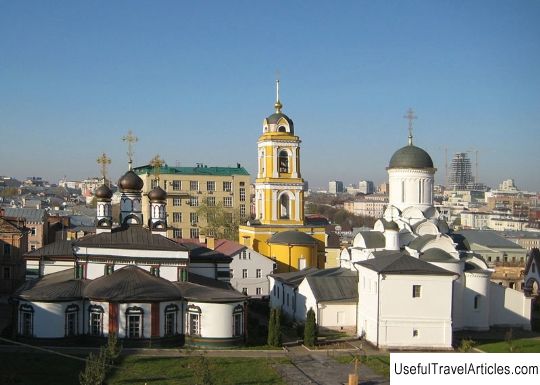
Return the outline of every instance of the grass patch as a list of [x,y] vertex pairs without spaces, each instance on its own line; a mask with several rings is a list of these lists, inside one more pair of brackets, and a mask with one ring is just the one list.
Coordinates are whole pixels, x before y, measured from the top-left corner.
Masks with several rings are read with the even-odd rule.
[[343,355],[335,357],[335,360],[340,363],[347,364],[351,364],[354,368],[354,360],[357,356],[361,365],[365,365],[370,368],[375,372],[388,378],[389,378],[390,374],[390,355],[381,355],[361,356]]
[[[512,341],[512,347],[514,352],[527,353],[540,353],[540,339],[517,339]],[[476,345],[476,347],[486,352],[493,353],[504,353],[511,352],[510,344],[506,341],[498,341],[500,342],[485,343]]]
[[52,354],[40,353],[13,352],[7,353],[0,353],[0,384],[7,385],[41,385],[45,384],[66,385],[79,384],[79,373],[84,367],[84,362]]
[[[45,384],[64,385],[74,385],[79,383],[79,373],[84,367],[84,362],[52,354],[40,353],[12,352],[8,353],[0,353],[0,385],[41,385]],[[172,358],[136,356],[127,356],[119,359],[118,368],[113,368],[105,381],[107,385],[135,384],[162,385],[193,385],[197,383],[197,371],[201,371],[200,358],[195,356]],[[272,365],[290,363],[288,358],[217,358],[207,357],[207,363],[210,374],[215,384],[225,385],[244,384],[284,385],[278,373],[273,369]]]

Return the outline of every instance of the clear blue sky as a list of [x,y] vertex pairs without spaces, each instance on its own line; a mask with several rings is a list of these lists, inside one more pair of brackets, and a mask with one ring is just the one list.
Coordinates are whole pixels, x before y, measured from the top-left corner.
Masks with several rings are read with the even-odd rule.
[[386,179],[385,167],[394,150],[406,144],[407,122],[402,117],[410,106],[416,110],[415,143],[430,152],[438,168],[437,181],[444,181],[444,152],[480,150],[480,179],[492,186],[512,176],[523,189],[540,190],[540,1],[525,1],[302,1],[8,1],[0,0],[0,175],[28,176],[41,175],[55,181],[64,175],[76,179],[99,174],[96,159],[103,150],[114,160],[110,172],[115,179],[127,168],[126,150],[120,138],[131,128],[139,138],[135,156],[136,165],[144,164],[158,152],[169,164],[245,165],[253,176],[256,163],[256,141],[262,130],[262,119],[273,112],[275,73],[280,70],[284,110],[295,122],[296,132],[302,139],[302,172],[312,187],[325,186],[333,178],[349,183],[368,178],[380,183]]

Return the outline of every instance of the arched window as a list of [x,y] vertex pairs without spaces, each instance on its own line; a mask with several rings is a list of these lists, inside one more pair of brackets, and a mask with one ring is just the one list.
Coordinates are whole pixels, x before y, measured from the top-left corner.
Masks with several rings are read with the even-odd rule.
[[74,336],[78,334],[78,318],[79,306],[74,304],[67,306],[65,313],[65,336]]
[[32,306],[24,304],[19,307],[19,333],[23,336],[33,336],[33,326],[34,310]]
[[290,217],[290,212],[289,208],[290,204],[289,197],[287,194],[282,194],[279,200],[280,206],[279,204],[280,212],[280,219],[289,219]]
[[278,131],[279,132],[287,132],[287,130],[285,126],[279,126]]
[[103,318],[104,310],[102,306],[96,305],[91,305],[88,307],[89,315],[89,329],[90,335],[97,336],[103,336]]
[[170,304],[165,307],[164,314],[164,332],[165,336],[172,336],[177,334],[177,322],[178,310],[178,306],[174,304]]
[[474,302],[473,307],[475,310],[478,310],[480,306],[480,295],[476,295],[474,298]]
[[238,305],[234,308],[233,313],[233,337],[239,337],[243,335],[243,328],[244,324],[243,319],[244,313],[242,305]]
[[289,173],[289,162],[288,155],[287,151],[283,150],[279,153],[278,159],[279,163],[279,172],[282,173]]
[[196,306],[190,305],[187,310],[187,334],[193,336],[201,336],[201,309]]
[[144,338],[144,326],[143,322],[144,318],[144,310],[140,307],[133,306],[135,307],[129,307],[126,311],[126,337],[131,338]]

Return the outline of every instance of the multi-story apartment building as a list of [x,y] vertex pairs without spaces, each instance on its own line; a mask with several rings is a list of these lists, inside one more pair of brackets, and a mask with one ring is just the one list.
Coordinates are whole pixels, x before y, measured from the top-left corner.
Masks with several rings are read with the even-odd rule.
[[45,209],[31,208],[16,208],[10,207],[5,209],[5,216],[8,217],[25,220],[25,224],[28,229],[27,246],[27,250],[29,251],[38,249],[44,246],[48,243],[48,232],[49,228],[48,219],[48,214]]
[[0,208],[0,295],[11,294],[24,280],[24,276],[25,272],[23,255],[27,252],[28,242],[28,230],[25,226],[25,222],[23,218],[14,218],[5,215],[4,211]]
[[383,216],[384,211],[388,204],[388,195],[384,194],[371,194],[363,197],[354,201],[344,203],[344,209],[347,211],[360,216],[367,216],[377,218],[379,218]]
[[[210,207],[222,206],[227,215],[236,216],[240,218],[248,218],[250,209],[250,174],[239,164],[235,167],[210,167],[198,163],[195,167],[177,167],[161,166],[159,172],[159,184],[167,193],[167,237],[172,238],[198,238],[201,230],[207,226],[207,218],[198,215],[199,207],[204,204]],[[142,208],[145,224],[150,215],[150,204],[147,194],[158,183],[152,166],[147,165],[133,169],[144,181]],[[215,234],[205,234],[211,236]]]

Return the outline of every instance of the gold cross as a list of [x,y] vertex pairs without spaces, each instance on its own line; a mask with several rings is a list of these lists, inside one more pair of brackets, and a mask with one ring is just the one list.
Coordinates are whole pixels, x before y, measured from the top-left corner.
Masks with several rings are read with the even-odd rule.
[[107,165],[111,164],[111,159],[104,153],[97,159],[97,163],[100,165],[101,171],[101,173],[105,184],[106,178],[107,180],[106,174],[107,176]]
[[154,168],[154,173],[155,179],[159,181],[160,170],[161,168],[165,163],[160,157],[159,154],[152,158],[149,164]]
[[129,130],[127,135],[122,137],[123,141],[128,143],[128,150],[127,154],[128,156],[128,160],[130,171],[132,167],[133,155],[133,144],[137,142],[138,138],[134,136],[131,130]]
[[414,112],[412,108],[409,108],[406,115],[403,116],[403,118],[407,119],[409,122],[408,131],[409,129],[409,138],[408,136],[409,141],[409,145],[412,145],[412,141],[413,135],[412,136],[413,125],[413,121],[418,118],[416,117],[418,116],[414,115]]

